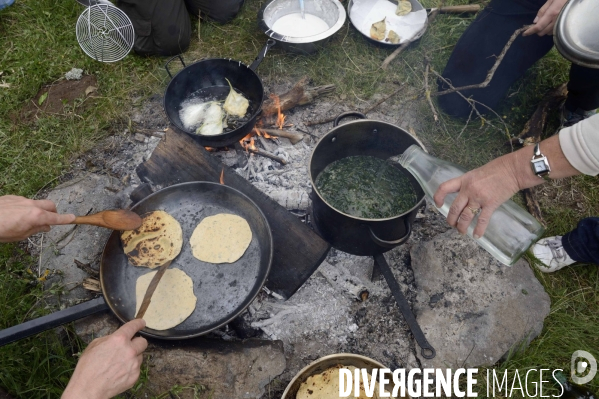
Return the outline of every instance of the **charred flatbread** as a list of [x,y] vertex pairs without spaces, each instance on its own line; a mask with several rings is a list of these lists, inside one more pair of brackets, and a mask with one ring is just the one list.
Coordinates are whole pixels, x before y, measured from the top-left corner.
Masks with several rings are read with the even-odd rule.
[[[146,327],[156,330],[164,330],[172,328],[180,324],[184,321],[192,314],[195,309],[197,298],[194,294],[193,289],[193,281],[186,273],[179,269],[167,269],[159,282],[153,295],[149,306],[143,318],[146,322]],[[140,307],[148,287],[157,270],[138,277],[136,284],[136,315]]]
[[231,263],[235,262],[241,258],[247,249],[252,239],[252,233],[249,225],[245,219],[239,216],[231,214],[218,214],[203,219],[196,228],[191,236],[190,243],[194,257],[202,261],[212,263]]
[[125,253],[132,265],[155,268],[174,258],[180,253],[183,242],[183,234],[179,222],[167,213],[163,211],[154,211],[142,215],[143,224],[136,230],[122,232],[121,237]]

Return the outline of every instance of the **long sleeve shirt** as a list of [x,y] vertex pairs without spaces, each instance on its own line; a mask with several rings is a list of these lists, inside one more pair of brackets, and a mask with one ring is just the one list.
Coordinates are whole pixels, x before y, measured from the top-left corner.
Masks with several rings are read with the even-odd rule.
[[562,129],[559,134],[559,140],[561,148],[566,158],[572,166],[583,174],[595,176],[599,174],[599,113],[593,116],[575,124],[575,125]]

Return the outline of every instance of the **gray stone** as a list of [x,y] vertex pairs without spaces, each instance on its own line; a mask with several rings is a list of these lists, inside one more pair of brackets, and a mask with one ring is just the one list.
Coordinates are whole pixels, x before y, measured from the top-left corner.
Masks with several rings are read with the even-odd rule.
[[423,367],[473,367],[493,365],[511,349],[522,343],[526,344],[541,333],[544,319],[550,312],[550,298],[525,260],[521,260],[510,267],[501,264],[472,240],[459,234],[455,229],[435,236],[432,240],[417,244],[411,250],[412,267],[418,291],[415,309],[418,321],[427,339],[436,350],[436,357],[430,361],[418,355]]
[[[249,399],[260,398],[265,392],[265,386],[282,373],[287,368],[282,341],[247,340],[242,342],[226,342],[204,339],[195,339],[188,342],[175,344],[155,343],[149,346],[145,356],[149,366],[148,382],[145,393],[148,397],[168,392],[174,385],[187,386],[194,384],[204,385],[210,392],[205,396],[214,399]],[[181,398],[193,398],[192,392],[182,392]]]
[[79,320],[74,323],[75,332],[85,343],[89,344],[94,339],[103,337],[113,333],[122,325],[117,318],[109,310],[108,312],[96,314]]
[[68,80],[79,80],[82,78],[83,70],[78,68],[72,68],[70,71],[65,74],[65,78]]
[[[75,259],[83,263],[89,263],[92,268],[98,270],[101,252],[108,237],[112,231],[104,228],[84,225],[77,226],[71,225],[53,227],[51,231],[43,236],[40,268],[42,272],[46,269],[57,273],[51,274],[46,283],[47,288],[55,283],[61,283],[66,290],[61,298],[67,300],[86,299],[91,296],[79,285],[84,278],[88,277],[87,273],[77,267],[74,262]],[[95,213],[103,210],[120,208],[125,201],[125,197],[118,193],[122,188],[121,183],[118,179],[96,174],[89,174],[62,184],[49,193],[47,199],[54,201],[59,213],[72,213],[76,215],[83,215]]]

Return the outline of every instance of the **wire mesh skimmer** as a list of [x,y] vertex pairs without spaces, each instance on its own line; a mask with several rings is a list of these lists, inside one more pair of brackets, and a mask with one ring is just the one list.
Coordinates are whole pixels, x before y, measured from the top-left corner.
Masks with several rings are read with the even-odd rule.
[[133,46],[135,36],[133,26],[130,20],[125,13],[113,5],[97,3],[88,7],[79,17],[76,26],[76,33],[78,42],[85,53],[92,58],[98,61],[109,63],[119,61],[129,53]]

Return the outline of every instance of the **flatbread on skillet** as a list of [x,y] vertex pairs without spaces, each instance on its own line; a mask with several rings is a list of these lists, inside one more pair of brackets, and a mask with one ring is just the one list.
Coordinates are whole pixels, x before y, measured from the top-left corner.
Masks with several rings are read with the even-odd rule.
[[123,232],[121,236],[125,254],[133,265],[155,268],[174,258],[180,253],[183,242],[183,234],[179,222],[167,213],[163,211],[154,211],[142,215],[143,222],[141,227],[135,230]]
[[[174,269],[167,269],[159,282],[153,295],[149,306],[143,318],[146,322],[146,327],[156,330],[164,330],[172,328],[180,324],[188,318],[195,310],[197,298],[194,294],[193,289],[193,281],[183,270],[172,268]],[[136,284],[136,315],[140,307],[148,287],[157,270],[138,277]]]
[[190,243],[193,255],[199,260],[211,263],[231,263],[235,262],[241,258],[247,249],[252,239],[252,233],[248,222],[243,218],[236,215],[223,213],[204,218],[196,228],[193,233],[190,239]]

